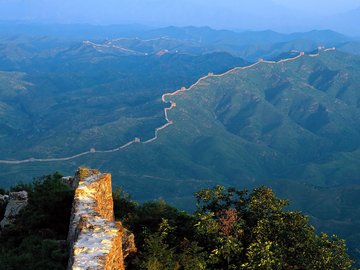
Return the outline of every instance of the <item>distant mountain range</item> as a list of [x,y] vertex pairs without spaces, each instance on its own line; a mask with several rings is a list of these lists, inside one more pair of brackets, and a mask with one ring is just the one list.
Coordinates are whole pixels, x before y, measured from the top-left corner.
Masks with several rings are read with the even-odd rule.
[[[23,22],[46,22],[89,23],[114,24],[124,22],[139,23],[158,26],[167,25],[185,26],[190,25],[202,26],[207,25],[217,28],[262,30],[271,29],[282,32],[308,31],[312,29],[330,29],[354,36],[360,36],[359,23],[359,2],[353,0],[341,1],[337,0],[329,1],[320,0],[316,1],[303,1],[267,0],[247,1],[227,0],[223,2],[215,1],[205,2],[201,0],[173,0],[170,4],[161,0],[151,1],[135,1],[125,0],[105,5],[95,1],[90,3],[83,0],[79,0],[71,6],[55,2],[32,1],[31,3],[21,4],[17,1],[1,1],[0,6],[0,17],[4,20],[19,20]],[[109,28],[101,26],[97,28],[98,32],[109,33]],[[83,34],[91,32],[87,27],[83,27]],[[62,28],[52,27],[55,32],[60,33]],[[33,32],[34,27],[30,27],[28,32]],[[123,28],[123,33],[129,31]],[[134,30],[142,29],[137,26]],[[128,30],[132,27],[128,25]]]
[[[76,53],[76,46],[96,48],[98,52],[119,55],[136,55],[155,54],[161,51],[173,53],[203,54],[215,52],[227,52],[235,56],[243,58],[249,61],[255,61],[259,58],[266,58],[270,59],[283,52],[294,50],[310,51],[316,50],[318,46],[330,47],[335,46],[340,50],[355,53],[359,52],[359,44],[357,39],[328,30],[317,30],[301,33],[283,34],[269,30],[265,31],[253,31],[237,32],[226,30],[215,30],[208,27],[169,27],[154,29],[134,25],[124,26],[59,25],[23,24],[11,24],[2,22],[0,26],[0,50],[4,58],[14,58],[19,53],[19,58],[52,55],[62,50],[68,50]],[[9,62],[2,66],[7,67]]]
[[320,52],[320,56],[305,56],[293,61],[276,64],[261,63],[246,70],[239,69],[220,77],[210,77],[203,80],[190,90],[166,99],[176,103],[176,107],[169,112],[169,119],[175,123],[161,132],[157,140],[147,145],[135,145],[122,152],[112,154],[111,156],[99,155],[96,161],[90,161],[91,165],[96,165],[101,159],[102,169],[116,168],[121,184],[133,191],[138,190],[138,196],[142,198],[152,198],[155,189],[158,196],[185,207],[190,198],[189,194],[199,188],[217,183],[242,187],[251,187],[261,185],[271,185],[282,195],[291,199],[294,204],[309,214],[319,229],[329,232],[335,232],[348,239],[353,256],[359,257],[357,250],[359,238],[358,229],[360,225],[359,200],[356,195],[359,189],[360,131],[359,119],[360,115],[360,94],[358,90],[360,70],[360,58],[339,52]]
[[[245,32],[220,31],[205,27],[146,29],[135,27],[133,32],[126,28],[81,26],[31,27],[32,32],[25,34],[28,27],[23,25],[13,26],[14,33],[7,32],[3,23],[0,30],[0,160],[28,160],[28,163],[10,164],[0,163],[0,181],[2,186],[9,186],[17,181],[29,181],[34,177],[58,170],[70,175],[76,167],[83,165],[113,172],[119,184],[140,200],[164,198],[184,209],[190,209],[194,191],[217,184],[251,187],[261,185],[271,185],[279,194],[291,199],[295,209],[300,209],[309,214],[314,224],[323,231],[335,232],[346,238],[352,248],[352,254],[358,258],[360,202],[357,193],[359,189],[360,161],[360,68],[360,41],[331,31],[313,31],[305,33],[282,34],[271,31]],[[33,162],[33,158],[58,158],[71,156],[84,152],[88,154],[67,161]],[[228,72],[222,76],[209,76],[191,88],[176,95],[161,96],[191,85],[203,76]],[[118,151],[97,154],[95,150],[111,150],[132,141],[131,145]],[[146,145],[140,143],[155,137],[155,129],[166,124],[166,128],[157,133],[157,139]],[[172,102],[172,110],[166,109],[168,119],[165,119],[164,108],[170,107],[162,101]],[[297,58],[276,64],[271,62],[289,58]]]

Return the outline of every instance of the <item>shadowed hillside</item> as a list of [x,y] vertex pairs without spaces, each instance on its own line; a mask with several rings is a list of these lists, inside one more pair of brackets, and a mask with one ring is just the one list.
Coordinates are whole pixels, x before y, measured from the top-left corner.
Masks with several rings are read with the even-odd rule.
[[[358,43],[336,33],[325,31],[283,35],[269,31],[238,33],[200,28],[167,28],[145,32],[141,38],[117,39],[65,42],[44,38],[30,40],[20,37],[2,37],[0,47],[0,86],[0,160],[29,160],[23,164],[0,164],[0,180],[3,186],[10,186],[16,182],[56,170],[71,174],[77,166],[85,165],[112,172],[117,180],[139,200],[163,198],[183,209],[192,210],[193,191],[218,184],[248,188],[264,184],[272,187],[282,196],[290,198],[295,206],[307,213],[318,229],[330,232],[334,231],[348,240],[353,255],[359,257],[359,202],[356,195],[359,188],[360,162],[360,91],[360,57],[346,53],[321,50],[319,57],[314,49],[321,44],[339,44],[343,50],[356,53]],[[279,63],[263,61],[246,68],[238,68],[219,76],[208,76],[187,90],[163,98],[172,105],[162,103],[161,96],[165,93],[189,86],[200,77],[210,73],[219,74],[237,66],[248,66],[248,62],[234,55],[253,60],[263,56],[266,60],[296,59]],[[85,151],[87,155],[65,161],[34,162],[33,158],[55,158],[76,155]],[[167,123],[163,113],[166,106],[169,124],[157,134],[157,139],[148,144],[135,143],[134,136],[143,142],[155,136],[155,129]],[[130,146],[110,153],[99,153],[95,151],[113,149],[134,140]],[[302,56],[296,49],[312,52]]]

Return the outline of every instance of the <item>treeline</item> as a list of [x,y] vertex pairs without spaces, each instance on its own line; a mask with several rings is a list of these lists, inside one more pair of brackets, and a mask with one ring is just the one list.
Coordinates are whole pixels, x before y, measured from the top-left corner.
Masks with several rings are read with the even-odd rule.
[[[199,191],[196,195],[196,212],[192,214],[181,211],[162,201],[154,201],[141,204],[136,202],[118,188],[114,192],[114,208],[116,218],[134,233],[138,252],[127,258],[127,269],[167,270],[236,269],[257,269],[262,270],[291,269],[328,270],[351,269],[353,263],[347,254],[344,240],[324,234],[317,235],[314,228],[310,225],[306,216],[299,212],[285,210],[288,201],[277,198],[271,188],[261,187],[250,191],[219,186]],[[74,191],[62,183],[60,174],[56,173],[35,180],[32,184],[14,186],[12,191],[27,190],[29,194],[29,204],[21,213],[15,224],[5,228],[0,237],[0,269],[66,269],[68,257],[66,239]]]
[[23,210],[17,218],[15,224],[7,226],[1,231],[0,240],[0,269],[9,270],[20,270],[30,269],[47,270],[51,269],[55,270],[66,269],[68,257],[68,247],[66,241],[68,230],[74,192],[61,182],[62,175],[55,173],[55,174],[46,176],[36,179],[30,184],[20,184],[11,188],[10,191],[18,191],[27,190],[29,199],[28,204]]
[[314,228],[309,223],[307,217],[300,212],[284,210],[288,204],[287,200],[278,199],[270,188],[262,187],[250,191],[218,186],[211,189],[205,189],[196,193],[197,209],[195,213],[191,214],[180,211],[168,205],[163,201],[156,201],[139,204],[131,200],[119,191],[114,194],[116,210],[115,215],[135,234],[136,242],[139,252],[129,259],[127,269],[167,270],[183,269],[187,270],[204,269],[235,269],[258,270],[307,269],[311,270],[352,269],[352,262],[346,252],[345,241],[337,237],[324,234],[317,235]]

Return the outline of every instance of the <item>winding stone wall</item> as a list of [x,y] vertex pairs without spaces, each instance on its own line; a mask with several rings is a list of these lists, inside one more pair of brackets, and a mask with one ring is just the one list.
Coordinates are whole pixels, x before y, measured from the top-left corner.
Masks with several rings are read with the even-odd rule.
[[133,235],[124,228],[120,222],[114,222],[113,203],[111,181],[111,174],[104,174],[97,171],[84,168],[80,168],[73,179],[72,185],[76,187],[71,218],[69,228],[68,240],[70,247],[70,256],[68,269],[78,270],[82,269],[91,270],[96,269],[117,270],[121,270],[125,269],[124,262],[124,257],[130,252],[136,251],[135,245],[133,239]]

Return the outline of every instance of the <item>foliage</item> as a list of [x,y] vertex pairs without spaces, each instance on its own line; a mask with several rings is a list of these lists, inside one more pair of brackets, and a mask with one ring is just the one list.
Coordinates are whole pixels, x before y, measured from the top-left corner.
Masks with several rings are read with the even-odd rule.
[[[21,269],[66,269],[68,255],[66,241],[74,192],[61,182],[61,176],[58,172],[54,174],[35,179],[33,183],[25,186],[29,194],[29,201],[28,205],[20,214],[16,220],[15,224],[7,226],[2,232],[0,239],[0,269],[14,270]],[[21,190],[20,186],[16,186],[12,190]]]
[[[120,219],[135,235],[139,252],[127,259],[127,269],[166,270],[199,270],[203,269],[216,270],[224,269],[265,270],[301,269],[322,270],[342,270],[351,269],[352,262],[346,252],[345,241],[335,236],[330,237],[324,233],[317,235],[313,227],[309,225],[308,218],[299,212],[285,210],[288,201],[277,198],[271,188],[261,187],[251,191],[217,186],[213,188],[204,189],[196,193],[197,210],[193,215],[180,211],[161,200],[140,204],[133,201],[130,196],[117,187],[114,192],[114,206],[116,218]],[[0,269],[65,269],[68,257],[66,239],[73,195],[73,191],[61,182],[61,174],[55,173],[35,180],[31,185],[26,185],[29,196],[29,205],[22,211],[15,224],[5,228],[0,237]],[[17,190],[22,186],[17,186],[12,190]]]
[[118,218],[124,222],[126,220],[127,216],[135,212],[136,206],[137,208],[137,203],[131,199],[131,196],[127,193],[123,191],[121,187],[116,187],[114,191],[113,191],[114,211],[114,215]]
[[[171,246],[179,245],[186,238],[192,238],[192,229],[195,222],[194,217],[183,211],[181,211],[169,205],[164,200],[146,202],[142,204],[138,204],[133,201],[126,194],[121,200],[117,195],[114,201],[115,217],[120,219],[127,228],[133,232],[136,238],[137,246],[142,246],[145,244],[145,240],[149,235],[158,233],[160,225],[164,219],[170,227],[172,231],[171,235],[166,240]],[[117,204],[120,202],[125,206],[119,211],[118,211],[121,207]]]
[[345,242],[335,236],[330,237],[325,234],[317,235],[313,227],[309,225],[308,218],[299,212],[285,210],[288,201],[277,198],[271,188],[261,187],[250,191],[216,186],[215,188],[201,190],[196,194],[198,211],[192,215],[180,212],[161,201],[152,202],[141,205],[133,205],[132,212],[123,213],[127,224],[135,233],[139,253],[129,261],[128,269],[226,269],[280,269],[335,269],[351,269],[352,262],[346,252]]
[[188,270],[193,269],[197,269],[201,270],[206,268],[205,254],[197,244],[193,242],[189,242],[185,237],[179,246],[171,246],[168,239],[173,233],[173,229],[169,224],[167,219],[163,219],[159,227],[159,231],[148,235],[145,239],[144,250],[139,255],[139,265],[141,269],[155,270],[159,269],[164,270],[171,269],[175,270],[182,269]]
[[199,241],[210,254],[211,261],[214,269],[239,269],[239,264],[245,269],[351,269],[352,262],[346,252],[344,242],[335,237],[330,238],[324,234],[320,236],[316,235],[314,228],[309,225],[307,217],[299,212],[287,211],[283,209],[288,203],[284,200],[277,198],[271,189],[264,187],[254,189],[251,193],[247,191],[238,191],[232,188],[226,189],[220,185],[212,189],[205,189],[196,194],[199,207],[198,215],[200,219],[196,229],[200,235]]
[[[360,259],[358,225],[360,218],[360,196],[353,196],[350,202],[348,194],[359,190],[360,160],[360,137],[358,122],[360,116],[359,57],[338,52],[321,52],[319,57],[304,56],[297,60],[275,65],[263,63],[247,69],[234,71],[222,76],[208,78],[184,94],[166,98],[178,104],[168,115],[175,124],[166,129],[166,136],[160,131],[157,142],[145,145],[133,145],[126,150],[79,157],[76,162],[27,163],[14,165],[0,164],[1,183],[8,186],[29,174],[40,175],[50,170],[54,164],[68,174],[80,164],[101,165],[104,170],[113,172],[113,178],[122,183],[137,198],[143,201],[160,197],[183,209],[191,210],[192,202],[191,193],[207,185],[221,184],[248,187],[263,184],[270,185],[283,193],[281,195],[294,201],[295,207],[312,215],[317,229],[329,233],[333,231],[346,238],[354,253]],[[127,143],[136,136],[144,141],[154,136],[154,129],[164,124],[164,106],[161,95],[191,84],[208,72],[221,73],[233,67],[246,64],[244,60],[221,53],[198,55],[178,53],[169,53],[162,56],[151,54],[147,56],[117,55],[123,50],[99,51],[83,44],[73,44],[66,49],[51,41],[42,53],[25,49],[39,47],[38,40],[16,38],[10,41],[4,38],[0,65],[10,72],[0,72],[0,99],[4,103],[1,107],[0,136],[1,159],[18,159],[72,156],[93,147],[97,150],[111,149]],[[255,46],[251,49],[252,59],[269,58],[292,49],[310,51],[318,46],[296,41],[267,47],[265,51]],[[169,41],[161,40],[154,48],[169,46]],[[214,51],[224,51],[226,48],[215,43]],[[177,50],[184,49],[183,36]],[[287,53],[276,59],[296,55]]]

